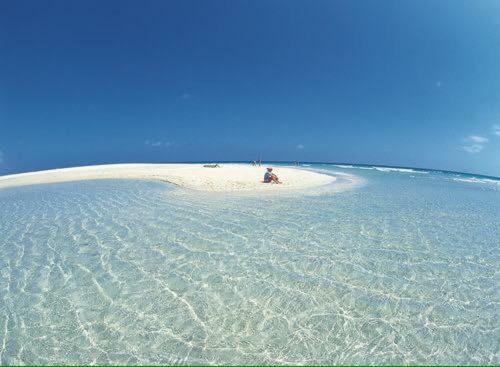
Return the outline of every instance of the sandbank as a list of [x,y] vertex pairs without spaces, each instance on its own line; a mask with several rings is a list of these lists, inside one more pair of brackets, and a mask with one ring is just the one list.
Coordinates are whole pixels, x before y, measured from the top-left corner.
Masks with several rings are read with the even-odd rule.
[[225,164],[219,163],[219,168],[208,168],[201,164],[119,164],[75,167],[0,176],[0,188],[39,184],[45,184],[85,180],[108,179],[139,179],[164,181],[187,189],[214,192],[233,192],[238,191],[247,192],[299,190],[331,184],[337,179],[333,176],[293,167],[286,167],[278,166],[274,167],[274,171],[283,183],[279,184],[267,184],[262,182],[266,167],[261,167],[242,164]]

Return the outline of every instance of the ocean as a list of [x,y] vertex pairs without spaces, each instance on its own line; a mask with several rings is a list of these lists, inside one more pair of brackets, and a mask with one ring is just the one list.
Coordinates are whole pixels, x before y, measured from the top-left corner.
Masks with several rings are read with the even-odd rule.
[[87,181],[0,189],[0,364],[287,364],[500,364],[500,286],[500,179],[442,171],[352,165],[308,164],[302,168],[353,179],[355,183],[279,196],[193,192],[155,181],[115,180]]

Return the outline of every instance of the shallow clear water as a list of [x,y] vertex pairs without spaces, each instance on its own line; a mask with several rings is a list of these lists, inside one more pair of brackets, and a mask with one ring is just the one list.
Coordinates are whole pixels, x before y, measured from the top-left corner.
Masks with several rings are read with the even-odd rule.
[[354,174],[365,182],[348,190],[309,196],[242,196],[189,192],[157,182],[107,180],[33,186],[0,190],[0,364],[97,363],[101,364],[210,363],[332,363],[340,364],[393,363],[500,363],[499,343],[500,183],[494,180],[446,173],[365,169],[351,166],[315,165],[306,168]]

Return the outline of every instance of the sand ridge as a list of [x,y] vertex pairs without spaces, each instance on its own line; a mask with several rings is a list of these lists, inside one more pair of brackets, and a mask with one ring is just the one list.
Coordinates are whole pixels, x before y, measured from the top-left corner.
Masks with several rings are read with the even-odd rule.
[[218,168],[208,168],[201,164],[119,164],[75,167],[0,176],[0,188],[29,185],[100,179],[135,179],[158,180],[174,184],[184,188],[201,191],[218,192],[232,192],[237,191],[250,192],[269,191],[267,192],[310,188],[326,185],[334,182],[337,178],[328,175],[298,168],[277,166],[273,168],[283,184],[269,184],[263,183],[263,177],[267,166],[253,166],[246,164],[224,164],[220,163]]

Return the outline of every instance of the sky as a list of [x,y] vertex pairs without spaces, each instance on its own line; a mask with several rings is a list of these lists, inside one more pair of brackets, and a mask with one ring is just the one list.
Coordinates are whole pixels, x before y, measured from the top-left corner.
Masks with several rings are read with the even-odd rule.
[[422,0],[313,1],[279,0],[210,0],[72,1],[18,0],[0,2],[0,174],[91,164],[137,162],[227,161],[254,160],[261,156],[263,160],[341,162],[441,169],[500,176],[500,1]]

